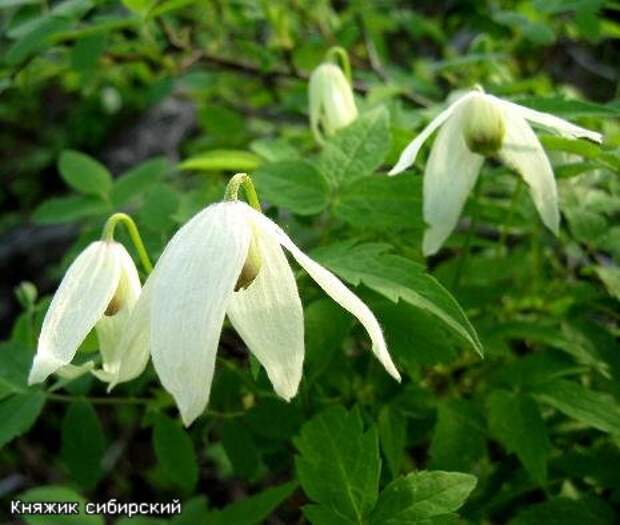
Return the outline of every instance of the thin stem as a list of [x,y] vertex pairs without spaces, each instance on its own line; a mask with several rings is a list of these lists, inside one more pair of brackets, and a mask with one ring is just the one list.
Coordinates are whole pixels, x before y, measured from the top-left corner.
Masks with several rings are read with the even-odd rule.
[[252,181],[250,177],[245,173],[236,173],[230,180],[226,188],[224,196],[224,200],[229,201],[238,201],[238,196],[239,188],[243,187],[247,201],[253,208],[260,212],[261,210],[259,199]]
[[327,51],[326,55],[326,59],[333,62],[339,64],[343,71],[346,77],[350,84],[352,84],[352,76],[350,63],[347,51],[342,47],[338,46],[334,46]]
[[463,272],[468,258],[469,258],[472,238],[477,226],[477,222],[479,209],[478,202],[481,191],[482,182],[479,179],[474,190],[472,201],[473,208],[470,223],[462,248],[462,254],[459,262],[454,274],[452,285],[453,290],[458,289]]
[[[499,251],[506,243],[508,235],[508,231],[513,219],[516,208],[517,203],[523,187],[523,183],[520,177],[517,181],[516,186],[513,192],[510,203],[506,218],[501,228],[500,236],[498,246]],[[506,249],[508,248],[506,245]]]
[[141,405],[147,405],[151,400],[146,398],[139,398],[129,397],[125,398],[117,397],[101,397],[75,396],[46,392],[47,399],[51,401],[66,402],[72,402],[81,399],[86,400],[94,404],[105,405],[120,405],[124,404]]
[[109,217],[104,226],[102,234],[102,239],[108,241],[113,240],[116,226],[121,221],[125,226],[130,236],[132,242],[137,252],[143,267],[147,275],[153,271],[153,267],[137,227],[135,223],[131,217],[124,213],[116,213]]

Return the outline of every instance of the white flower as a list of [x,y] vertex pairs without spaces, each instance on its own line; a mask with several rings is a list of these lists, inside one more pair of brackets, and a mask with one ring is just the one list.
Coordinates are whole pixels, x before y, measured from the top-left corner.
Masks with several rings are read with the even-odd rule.
[[309,87],[309,108],[311,129],[317,141],[322,144],[324,140],[322,133],[333,135],[338,129],[348,126],[357,118],[358,113],[351,86],[340,67],[334,64],[327,62],[322,64],[314,70],[310,78]]
[[559,217],[557,189],[550,163],[529,122],[570,138],[585,138],[599,143],[603,140],[600,134],[574,125],[560,118],[503,100],[476,89],[461,97],[435,118],[403,151],[396,165],[388,174],[395,175],[403,171],[413,164],[422,145],[434,131],[441,127],[432,149],[425,169],[423,192],[424,201],[423,208],[424,218],[429,227],[424,234],[423,251],[426,256],[436,253],[455,227],[469,193],[475,185],[484,157],[481,153],[487,155],[496,153],[503,162],[520,174],[529,187],[530,194],[544,224],[557,236],[559,228]]
[[44,318],[37,349],[29,377],[29,384],[43,382],[52,372],[69,379],[76,377],[94,368],[92,361],[79,366],[70,364],[80,345],[92,329],[96,328],[102,359],[102,369],[91,371],[102,380],[115,383],[132,379],[136,374],[121,367],[121,343],[130,314],[140,295],[141,287],[138,274],[132,259],[122,244],[111,240],[93,242],[80,254],[67,270]]
[[335,276],[303,253],[275,223],[246,204],[238,201],[228,201],[209,206],[184,225],[170,241],[145,286],[145,291],[134,312],[145,311],[143,322],[150,324],[150,343],[154,366],[163,385],[175,398],[185,425],[191,424],[204,410],[208,402],[220,334],[226,314],[245,343],[265,369],[278,395],[289,401],[296,393],[301,378],[304,355],[304,327],[302,306],[293,273],[282,248],[286,248],[298,262],[333,299],[359,319],[370,335],[373,351],[390,374],[396,378],[400,377],[390,357],[378,322],[368,307]]

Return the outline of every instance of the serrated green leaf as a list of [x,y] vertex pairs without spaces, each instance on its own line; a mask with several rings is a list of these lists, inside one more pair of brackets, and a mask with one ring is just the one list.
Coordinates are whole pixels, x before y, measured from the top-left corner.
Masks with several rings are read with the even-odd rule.
[[484,353],[476,332],[458,303],[450,293],[436,280],[424,271],[424,267],[400,256],[388,254],[389,245],[373,243],[355,245],[351,242],[344,242],[320,248],[314,252],[314,256],[329,268],[354,286],[362,283],[394,302],[402,300],[433,315],[466,341],[479,355]]
[[328,189],[327,184],[321,174],[310,162],[301,161],[286,161],[263,165],[252,176],[257,188],[260,197],[270,203],[289,209],[295,213],[302,215],[313,215],[321,212],[327,206]]
[[532,394],[543,402],[553,407],[567,415],[602,431],[620,435],[620,407],[615,399],[611,395],[596,391],[590,390],[578,383],[562,379],[557,380],[538,385],[532,390]]
[[96,160],[89,156],[80,152],[70,150],[66,150],[61,153],[58,164],[58,168],[62,177],[68,185],[77,191],[86,195],[92,195],[107,196],[112,186],[112,177],[106,167]]
[[390,148],[389,114],[386,108],[382,106],[362,115],[348,127],[342,129],[333,137],[329,139],[318,159],[321,171],[330,185],[336,187],[372,173],[383,163]]
[[300,434],[294,441],[298,454],[295,461],[298,477],[303,488],[310,499],[353,523],[363,523],[377,501],[380,469],[380,463],[377,433],[374,428],[364,432],[360,414],[355,410],[348,412],[342,407],[338,406],[323,412],[309,421],[303,426]]
[[468,474],[454,472],[432,471],[424,471],[399,478],[390,484],[383,490],[370,520],[370,525],[379,525],[426,524],[435,519],[451,515],[460,508],[476,485],[476,477]]
[[0,401],[0,448],[1,448],[15,438],[23,434],[29,430],[38,418],[45,403],[45,395],[42,391],[33,390],[17,394]]
[[537,404],[530,396],[522,394],[514,394],[506,391],[498,390],[491,393],[487,400],[489,428],[492,434],[508,451],[516,454],[534,480],[542,484],[546,483],[547,475],[547,459],[551,448],[546,427]]
[[170,481],[188,492],[192,491],[198,480],[198,464],[192,440],[180,424],[161,414],[156,420],[153,432],[153,445],[160,467]]
[[104,518],[100,515],[85,515],[85,499],[71,488],[60,486],[49,485],[35,488],[27,491],[19,495],[17,499],[27,502],[78,502],[80,514],[74,515],[24,515],[20,517],[29,525],[104,525]]
[[407,422],[406,417],[393,406],[389,405],[385,405],[381,410],[379,414],[378,425],[379,436],[382,450],[384,455],[387,460],[387,464],[393,477],[395,477],[400,473],[400,469],[405,450],[407,431]]
[[69,406],[62,421],[62,432],[61,437],[62,441],[61,456],[73,479],[86,489],[94,487],[103,474],[101,465],[104,449],[103,430],[96,412],[90,403],[84,400],[73,401]]

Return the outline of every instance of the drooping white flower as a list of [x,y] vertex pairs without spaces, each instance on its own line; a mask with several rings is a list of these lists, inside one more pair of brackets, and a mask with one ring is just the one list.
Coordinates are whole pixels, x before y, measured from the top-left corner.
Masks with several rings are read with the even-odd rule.
[[531,123],[570,138],[585,138],[599,143],[603,140],[600,134],[577,126],[555,116],[509,102],[475,89],[458,99],[436,117],[403,151],[397,163],[388,174],[395,175],[405,170],[413,164],[421,147],[434,131],[440,128],[425,168],[423,191],[423,215],[428,227],[424,235],[423,251],[426,256],[436,253],[455,227],[468,195],[475,185],[485,156],[495,155],[519,174],[528,185],[531,197],[543,222],[554,234],[558,234],[560,221],[556,183],[550,163],[537,137],[531,127]]
[[325,62],[316,68],[311,75],[309,83],[309,103],[310,125],[315,138],[320,145],[324,142],[323,134],[332,135],[338,130],[349,125],[357,118],[358,114],[351,85],[340,67],[334,63]]
[[[99,378],[108,382],[126,381],[136,376],[121,367],[121,348],[119,344],[126,329],[128,319],[140,295],[141,285],[134,262],[123,245],[112,240],[102,240],[91,243],[68,268],[45,316],[38,342],[37,350],[29,376],[29,384],[43,382],[51,373],[58,373],[61,377],[72,379],[90,370]],[[94,327],[97,333],[102,360],[102,368],[94,371],[92,361],[78,366],[70,364],[82,342]]]
[[334,275],[303,253],[275,223],[243,202],[229,201],[211,205],[198,214],[182,227],[170,241],[145,286],[145,291],[135,311],[143,310],[146,314],[144,321],[150,325],[149,337],[154,366],[163,385],[175,398],[184,423],[188,425],[203,412],[208,402],[220,334],[226,314],[245,343],[265,369],[276,393],[288,401],[296,394],[301,377],[304,354],[304,329],[302,305],[293,273],[282,248],[286,248],[296,260],[333,299],[359,319],[370,335],[373,351],[392,377],[400,378],[387,350],[379,324],[369,308]]

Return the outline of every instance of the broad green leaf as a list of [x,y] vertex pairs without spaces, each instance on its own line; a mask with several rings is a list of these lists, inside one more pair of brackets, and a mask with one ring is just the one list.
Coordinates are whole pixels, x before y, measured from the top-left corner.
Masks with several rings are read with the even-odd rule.
[[389,114],[386,108],[382,106],[362,115],[349,126],[341,130],[333,137],[329,139],[319,157],[320,168],[330,185],[336,187],[373,173],[383,163],[390,148]]
[[540,135],[540,141],[546,149],[552,151],[560,151],[581,156],[586,159],[595,159],[601,154],[601,148],[598,144],[582,139],[575,139],[554,135]]
[[34,213],[33,218],[36,223],[43,224],[55,224],[73,222],[79,219],[103,215],[109,213],[111,209],[108,203],[104,202],[101,198],[93,196],[71,195],[71,196],[48,199],[38,206]]
[[520,511],[516,517],[509,522],[509,525],[582,525],[586,524],[591,525],[609,525],[613,516],[608,515],[604,512],[597,512],[586,503],[578,500],[560,497],[541,503],[531,505]]
[[510,452],[516,454],[534,480],[542,484],[546,483],[547,475],[547,460],[551,447],[546,427],[537,404],[530,396],[523,394],[514,394],[500,389],[491,393],[487,401],[489,431]]
[[[422,178],[409,176],[405,177],[369,176],[359,179],[348,185],[339,189],[338,193],[333,202],[333,214],[357,228],[378,230],[382,232],[409,229],[421,232],[424,226],[421,213],[422,193]],[[409,238],[409,244],[416,245],[415,240]]]
[[181,514],[174,517],[169,521],[170,525],[207,525],[206,521],[209,513],[207,503],[205,496],[196,496],[188,500],[183,502]]
[[80,514],[74,515],[25,515],[20,517],[29,525],[104,525],[104,518],[100,515],[89,515],[85,514],[85,506],[86,500],[72,489],[67,487],[50,485],[35,488],[27,491],[19,495],[17,499],[27,502],[78,502]]
[[610,296],[620,300],[620,268],[615,266],[597,266],[594,268],[596,273],[603,283]]
[[211,171],[221,171],[244,172],[254,171],[261,163],[261,158],[251,152],[243,150],[213,150],[188,158],[179,164],[179,169],[184,170]]
[[14,341],[0,343],[0,384],[5,386],[13,392],[24,392],[28,389],[27,379],[30,368],[32,364],[33,354],[33,350],[23,343]]
[[0,401],[0,449],[12,440],[28,431],[33,425],[37,419],[42,409],[45,402],[45,394],[40,391],[33,390],[17,394]]
[[405,258],[387,253],[390,247],[386,244],[370,243],[356,245],[352,242],[342,242],[317,249],[314,253],[315,257],[333,271],[352,284],[357,286],[360,282],[396,303],[401,299],[406,302],[431,314],[442,321],[448,327],[470,344],[476,352],[482,355],[483,349],[475,330],[456,300],[437,280],[425,272],[424,267]]
[[34,26],[32,30],[24,35],[8,49],[4,57],[5,61],[10,65],[15,66],[35,53],[45,48],[51,36],[67,29],[71,26],[71,20],[63,16],[45,16]]
[[234,420],[232,420],[223,424],[220,431],[222,444],[231,463],[236,474],[243,478],[251,480],[257,473],[260,466],[260,461],[259,452],[249,429],[241,423]]
[[163,415],[158,415],[153,432],[153,445],[160,467],[168,479],[173,483],[188,492],[192,491],[198,480],[198,465],[193,443],[189,436],[179,423]]
[[589,389],[576,382],[562,379],[540,384],[531,391],[537,398],[567,415],[602,431],[620,435],[620,405],[611,395]]
[[328,189],[327,184],[321,174],[310,162],[301,161],[284,161],[261,166],[252,176],[260,198],[270,203],[289,209],[295,213],[302,215],[313,215],[321,212],[327,206]]
[[92,195],[107,196],[112,186],[112,177],[106,167],[88,155],[72,150],[66,150],[61,153],[59,160],[58,168],[63,178],[67,184],[77,191],[86,195]]
[[486,438],[483,418],[479,410],[471,401],[463,399],[450,399],[439,404],[437,422],[435,426],[430,449],[431,463],[432,469],[470,471],[478,460],[484,456],[486,449]]
[[387,460],[387,464],[393,477],[395,477],[399,475],[405,449],[407,434],[407,421],[405,416],[392,405],[385,405],[381,410],[379,414],[378,424],[379,436],[382,450],[384,455]]
[[208,516],[204,524],[213,525],[261,525],[275,510],[281,504],[294,492],[297,487],[296,482],[290,482],[285,484],[269,488],[259,493],[232,504],[220,510],[211,511]]
[[105,35],[96,35],[84,38],[77,41],[71,51],[71,67],[77,71],[84,73],[91,72],[96,66],[106,47],[107,39]]
[[294,441],[298,454],[295,461],[298,478],[305,492],[310,499],[331,512],[339,515],[353,523],[363,523],[376,503],[377,498],[380,469],[380,463],[377,433],[374,428],[365,432],[359,412],[355,410],[348,412],[340,405],[320,413],[303,426],[300,434]]
[[370,525],[379,525],[427,524],[436,519],[450,516],[461,507],[476,485],[476,477],[468,474],[454,472],[432,471],[424,471],[399,478],[388,485],[382,492],[376,507],[371,517]]
[[159,231],[166,231],[172,229],[175,225],[176,221],[174,216],[179,208],[179,194],[166,184],[160,183],[151,187],[144,196],[144,203],[139,211],[139,217],[140,223],[152,230]]
[[152,186],[161,181],[163,177],[172,167],[166,158],[158,157],[148,160],[132,168],[115,179],[110,195],[113,203],[116,208],[121,207],[125,205],[134,198],[144,195]]
[[78,400],[69,405],[62,422],[62,432],[61,436],[62,442],[61,456],[71,475],[83,488],[88,489],[94,487],[103,474],[101,465],[104,449],[103,431],[97,413],[89,402],[84,400]]
[[524,97],[517,100],[519,104],[536,110],[553,114],[566,118],[570,118],[582,116],[607,117],[616,117],[620,115],[620,109],[611,105],[598,104],[593,102],[572,99],[568,99],[561,97]]

